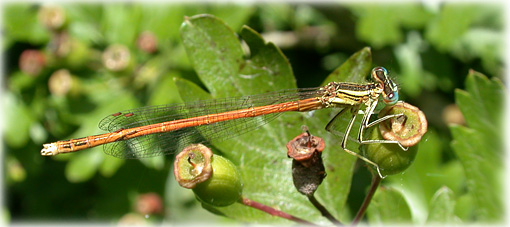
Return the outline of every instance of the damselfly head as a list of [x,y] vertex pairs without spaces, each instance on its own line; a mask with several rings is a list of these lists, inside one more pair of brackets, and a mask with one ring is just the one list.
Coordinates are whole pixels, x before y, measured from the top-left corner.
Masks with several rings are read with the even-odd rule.
[[398,87],[396,83],[391,80],[388,75],[388,71],[383,67],[376,67],[372,70],[371,75],[372,73],[372,79],[377,82],[382,86],[383,90],[382,94],[383,98],[383,100],[386,104],[391,105],[395,104],[398,100]]

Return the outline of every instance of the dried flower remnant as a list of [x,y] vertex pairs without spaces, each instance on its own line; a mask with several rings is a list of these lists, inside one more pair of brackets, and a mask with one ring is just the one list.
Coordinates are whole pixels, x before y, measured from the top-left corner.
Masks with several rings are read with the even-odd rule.
[[127,69],[130,63],[131,59],[131,54],[129,50],[126,46],[118,44],[113,44],[115,45],[111,45],[103,52],[102,59],[103,65],[109,70],[116,72],[121,71]]
[[305,131],[287,143],[288,157],[293,159],[292,168],[293,182],[297,190],[301,193],[307,196],[312,196],[325,177],[325,167],[324,167],[321,154],[325,147],[324,139],[314,136],[309,133],[308,128],[304,125],[303,130]]
[[152,214],[158,214],[162,213],[163,209],[163,203],[161,198],[158,194],[154,193],[145,193],[147,194],[142,194],[138,196],[136,204],[136,209],[138,213],[143,215]]
[[428,123],[425,116],[423,112],[416,107],[404,102],[399,102],[392,106],[388,106],[379,113],[379,117],[386,115],[401,113],[404,113],[404,115],[399,117],[391,118],[379,124],[379,128],[382,135],[384,139],[389,140],[399,141],[402,145],[402,146],[409,147],[416,145],[420,141],[422,137],[427,131]]
[[65,95],[71,90],[73,82],[73,79],[70,73],[67,69],[62,69],[55,71],[50,77],[48,82],[48,86],[50,91],[53,95],[61,96]]
[[138,37],[137,42],[137,48],[147,53],[153,53],[157,51],[158,49],[158,42],[157,38],[153,33],[149,31],[144,31],[146,32],[142,32]]
[[458,125],[464,125],[466,124],[465,119],[462,113],[459,108],[456,104],[450,104],[443,109],[442,114],[442,118],[443,122],[447,125],[455,124]]
[[46,59],[44,55],[41,51],[37,50],[24,50],[20,56],[18,64],[19,64],[19,67],[22,72],[31,76],[38,76],[44,68],[46,65]]
[[213,154],[211,150],[207,147],[201,144],[192,144],[184,149],[176,156],[174,164],[174,175],[176,180],[182,187],[191,189],[195,187],[199,183],[203,182],[209,179],[212,174],[213,170],[211,164],[211,159]]
[[44,26],[50,30],[57,30],[62,28],[65,24],[67,20],[65,11],[60,7],[56,6],[44,6],[39,9],[38,14],[38,18],[39,22],[43,24]]

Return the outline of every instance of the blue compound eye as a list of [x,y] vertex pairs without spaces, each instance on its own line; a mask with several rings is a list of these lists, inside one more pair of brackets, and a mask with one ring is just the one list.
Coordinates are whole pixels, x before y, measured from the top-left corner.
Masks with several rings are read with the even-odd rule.
[[386,104],[390,105],[394,105],[398,100],[398,92],[391,92],[386,95],[383,95],[383,100]]

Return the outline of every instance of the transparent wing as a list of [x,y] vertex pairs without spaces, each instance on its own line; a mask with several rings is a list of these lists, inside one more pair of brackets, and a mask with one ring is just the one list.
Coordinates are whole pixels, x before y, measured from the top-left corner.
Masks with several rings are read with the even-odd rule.
[[[275,104],[309,98],[322,96],[324,91],[319,88],[309,88],[305,89],[293,89],[251,96],[211,100],[207,100],[182,104],[151,106],[128,110],[113,114],[103,119],[99,124],[100,128],[107,131],[114,132],[123,129],[200,116],[237,110],[246,109],[252,107]],[[127,140],[109,143],[104,145],[104,152],[115,157],[131,159],[171,154],[179,150],[192,143],[203,143],[207,141],[227,139],[253,130],[263,125],[276,118],[280,113],[275,113],[254,117],[242,118],[198,126],[184,128],[169,132],[153,134],[137,137]]]

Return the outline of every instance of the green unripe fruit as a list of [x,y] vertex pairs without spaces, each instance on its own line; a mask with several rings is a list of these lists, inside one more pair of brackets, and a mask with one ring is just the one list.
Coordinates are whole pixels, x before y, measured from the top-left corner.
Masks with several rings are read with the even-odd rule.
[[[374,143],[362,145],[360,149],[362,155],[379,166],[380,173],[384,176],[400,173],[409,167],[415,159],[417,151],[417,145],[427,130],[428,124],[424,114],[416,107],[404,102],[399,102],[392,106],[388,106],[379,112],[379,118],[390,115],[396,116],[379,123],[379,127],[373,127],[367,130],[369,137],[364,140],[389,141],[398,141],[400,145],[396,143]],[[401,146],[408,147],[405,151]]]
[[[417,146],[410,147],[407,151],[403,150],[396,144],[374,143],[361,146],[360,150],[362,155],[375,163],[379,166],[381,174],[384,176],[396,174],[402,172],[410,166],[413,162],[415,158],[417,151]],[[382,136],[379,130],[375,129],[376,130],[371,130],[370,135],[368,139],[373,140],[383,140]]]
[[192,189],[198,200],[205,204],[212,206],[228,206],[240,200],[243,187],[240,174],[235,165],[226,158],[213,154],[211,150],[202,144],[194,144],[187,147],[177,155],[174,164],[174,174],[177,181],[182,187]]
[[243,185],[242,184],[241,177],[239,172],[234,164],[222,156],[214,155],[211,163],[213,170],[211,177],[207,181],[197,184],[195,188],[192,189],[195,194],[200,201],[209,205],[216,206],[227,206],[237,202],[241,198]]

